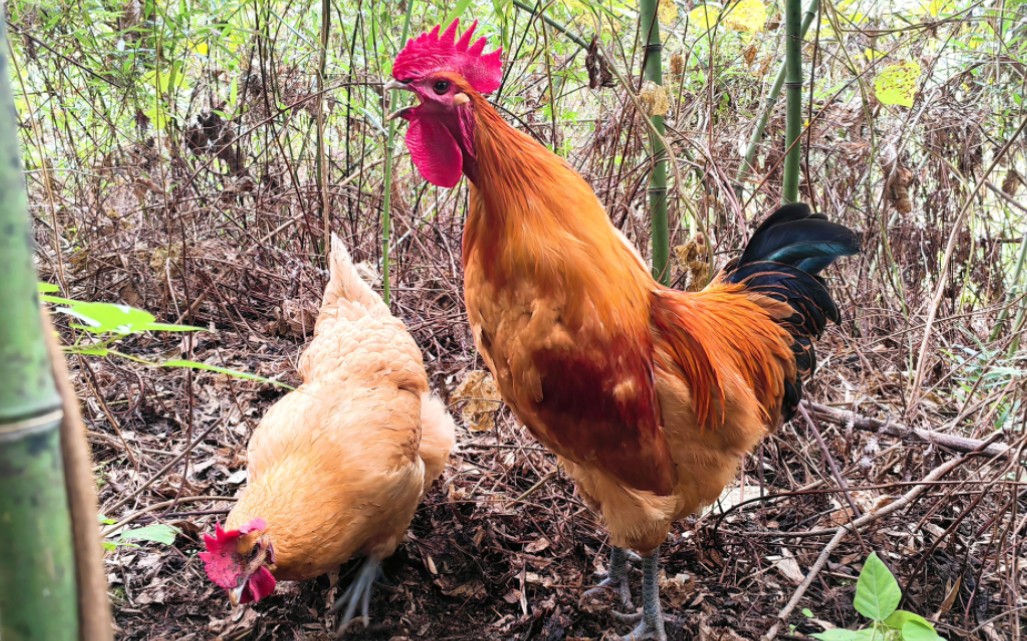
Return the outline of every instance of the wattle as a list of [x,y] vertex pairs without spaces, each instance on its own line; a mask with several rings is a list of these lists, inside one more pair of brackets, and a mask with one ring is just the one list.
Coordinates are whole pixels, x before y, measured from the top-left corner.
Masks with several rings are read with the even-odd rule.
[[463,159],[460,147],[446,126],[436,120],[428,118],[412,120],[407,133],[406,142],[415,165],[425,179],[435,185],[446,188],[452,188],[459,182],[463,167]]

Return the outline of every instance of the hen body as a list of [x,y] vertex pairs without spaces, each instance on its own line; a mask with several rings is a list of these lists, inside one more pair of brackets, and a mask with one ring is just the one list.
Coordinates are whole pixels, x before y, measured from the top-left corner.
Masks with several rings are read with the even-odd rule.
[[237,530],[256,518],[265,521],[265,529],[240,538],[240,553],[259,536],[270,541],[272,572],[277,579],[305,580],[337,568],[354,556],[366,556],[374,564],[392,554],[402,540],[424,491],[442,472],[454,443],[454,423],[439,400],[430,395],[421,353],[401,320],[394,318],[380,297],[360,278],[339,239],[333,238],[330,275],[312,339],[299,361],[302,384],[272,406],[254,433],[248,447],[249,483],[227,519],[226,530]]

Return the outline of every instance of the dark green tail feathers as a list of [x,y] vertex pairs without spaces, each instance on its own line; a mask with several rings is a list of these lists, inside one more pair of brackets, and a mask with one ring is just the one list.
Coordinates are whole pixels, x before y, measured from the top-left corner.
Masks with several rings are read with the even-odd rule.
[[812,375],[816,366],[816,357],[812,341],[820,337],[829,319],[837,323],[840,319],[838,309],[819,273],[840,257],[860,252],[860,236],[843,225],[828,221],[823,214],[814,214],[806,204],[789,204],[778,209],[756,229],[741,256],[723,269],[723,281],[743,284],[749,289],[786,303],[796,312],[782,323],[794,339],[792,347],[796,360],[797,380],[786,382],[783,408],[785,420],[791,419],[802,397],[802,379]]

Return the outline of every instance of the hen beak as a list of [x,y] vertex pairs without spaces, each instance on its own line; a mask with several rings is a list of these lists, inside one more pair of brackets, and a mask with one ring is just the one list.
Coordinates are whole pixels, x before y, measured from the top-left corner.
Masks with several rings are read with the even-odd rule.
[[242,597],[243,592],[246,586],[248,580],[248,576],[240,585],[228,591],[229,600],[233,607],[238,606]]
[[[408,91],[413,91],[408,84],[393,79],[383,84],[383,91],[401,90]],[[406,110],[412,107],[405,107],[390,113],[385,120],[390,121],[401,116]]]

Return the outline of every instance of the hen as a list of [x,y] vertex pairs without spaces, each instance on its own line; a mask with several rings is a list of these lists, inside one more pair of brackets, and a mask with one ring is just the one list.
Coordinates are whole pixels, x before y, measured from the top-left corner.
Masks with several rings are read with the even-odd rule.
[[657,551],[674,521],[715,500],[735,474],[740,459],[762,436],[792,416],[802,395],[802,379],[815,369],[812,342],[839,313],[818,273],[838,257],[858,252],[859,236],[798,204],[780,208],[757,229],[742,254],[699,293],[682,293],[657,284],[638,254],[611,223],[595,193],[577,172],[538,142],[508,125],[483,96],[501,85],[501,50],[485,54],[485,38],[471,42],[475,25],[458,38],[456,20],[444,32],[439,27],[410,41],[396,58],[388,88],[412,91],[418,102],[393,114],[411,123],[406,141],[417,169],[432,184],[452,188],[463,173],[470,181],[470,205],[463,236],[466,308],[476,344],[509,406],[535,437],[556,453],[586,503],[603,517],[613,543],[610,571],[603,585],[617,589],[625,606],[631,607],[625,569],[627,547],[643,555],[643,606],[631,638],[667,639],[658,594]]
[[422,495],[443,470],[454,443],[454,422],[440,401],[431,395],[421,353],[403,323],[392,315],[380,297],[361,279],[340,239],[332,237],[330,274],[312,339],[299,360],[302,384],[271,407],[252,436],[248,448],[249,483],[228,516],[224,528],[218,525],[213,536],[205,535],[206,552],[201,553],[209,579],[227,591],[233,604],[257,601],[274,591],[276,580],[306,580],[337,568],[355,555],[367,558],[336,607],[347,604],[340,625],[347,625],[359,606],[366,626],[371,588],[382,560],[392,554],[403,538]]

